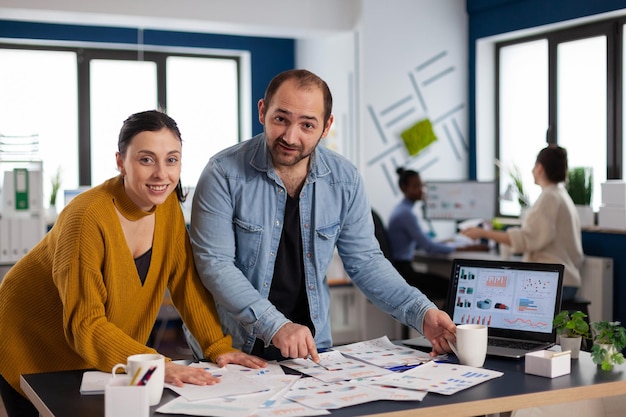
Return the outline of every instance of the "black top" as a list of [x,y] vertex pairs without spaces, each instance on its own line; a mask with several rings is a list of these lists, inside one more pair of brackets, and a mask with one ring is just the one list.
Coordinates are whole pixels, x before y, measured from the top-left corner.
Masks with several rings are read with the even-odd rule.
[[303,258],[299,210],[299,200],[288,195],[285,210],[282,233],[278,248],[273,278],[270,290],[269,301],[291,321],[309,327],[314,335],[314,328],[310,317],[309,306],[307,297]]
[[151,247],[149,250],[135,259],[135,263],[142,285],[144,284],[150,266],[152,251]]

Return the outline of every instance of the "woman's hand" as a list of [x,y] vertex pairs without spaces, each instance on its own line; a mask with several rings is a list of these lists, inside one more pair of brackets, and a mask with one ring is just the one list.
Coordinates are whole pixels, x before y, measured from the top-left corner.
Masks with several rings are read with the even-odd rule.
[[179,387],[183,387],[183,383],[187,383],[204,386],[205,385],[212,385],[219,382],[219,378],[213,376],[203,368],[190,367],[190,366],[173,363],[169,361],[165,363],[165,382]]
[[462,234],[468,237],[473,240],[477,240],[483,238],[484,236],[485,229],[484,229],[480,227],[470,227],[461,231],[461,235]]
[[264,368],[267,366],[267,362],[261,358],[244,353],[245,352],[235,351],[224,354],[217,357],[216,362],[219,367],[223,367],[229,364],[237,364],[245,366],[253,369]]

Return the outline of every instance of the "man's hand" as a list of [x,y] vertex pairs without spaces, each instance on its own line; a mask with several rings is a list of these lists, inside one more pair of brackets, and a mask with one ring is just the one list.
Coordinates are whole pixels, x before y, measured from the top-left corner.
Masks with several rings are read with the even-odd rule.
[[318,363],[320,360],[313,337],[309,328],[305,326],[290,322],[284,325],[277,331],[272,340],[272,344],[281,351],[281,356],[289,358],[307,358],[310,356],[313,361]]
[[434,356],[452,351],[448,343],[448,340],[455,341],[456,327],[448,315],[448,314],[441,310],[437,309],[430,309],[425,314],[423,326],[423,334],[431,342],[433,349],[430,354]]

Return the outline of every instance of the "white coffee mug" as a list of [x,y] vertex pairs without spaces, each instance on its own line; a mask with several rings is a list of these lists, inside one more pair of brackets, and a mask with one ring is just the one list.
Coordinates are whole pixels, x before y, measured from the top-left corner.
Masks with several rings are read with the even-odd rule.
[[488,329],[485,325],[473,324],[464,324],[456,326],[456,343],[449,342],[450,346],[462,365],[466,365],[476,367],[482,367],[486,358],[487,344]]
[[[148,388],[149,403],[151,406],[156,405],[160,402],[164,386],[165,367],[164,356],[160,354],[138,354],[127,357],[127,364],[116,364],[112,370],[113,378],[115,378],[118,369],[122,369],[134,380],[132,385],[141,385],[145,384]],[[147,378],[147,382],[143,380]]]

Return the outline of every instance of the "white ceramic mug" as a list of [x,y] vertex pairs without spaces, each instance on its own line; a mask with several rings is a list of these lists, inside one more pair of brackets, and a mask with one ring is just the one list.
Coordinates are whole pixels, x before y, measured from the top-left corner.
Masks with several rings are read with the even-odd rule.
[[485,325],[473,324],[464,324],[456,326],[456,343],[449,342],[450,346],[462,365],[466,365],[476,367],[482,367],[486,358],[487,344],[488,329]]
[[140,384],[142,378],[152,367],[156,367],[145,384],[148,388],[149,403],[151,406],[156,405],[160,402],[164,386],[165,367],[164,356],[160,354],[138,354],[127,357],[127,364],[116,364],[112,370],[113,378],[115,378],[118,369],[124,369],[127,375],[133,378],[137,375],[134,385]]

